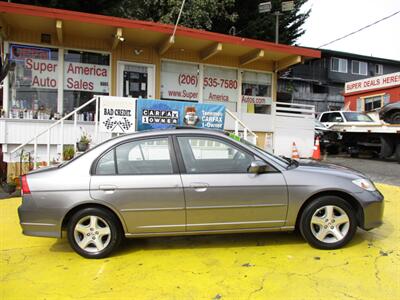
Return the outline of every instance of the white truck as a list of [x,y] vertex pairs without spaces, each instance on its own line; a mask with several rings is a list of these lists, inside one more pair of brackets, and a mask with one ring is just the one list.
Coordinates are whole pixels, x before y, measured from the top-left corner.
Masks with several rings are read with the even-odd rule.
[[362,151],[369,151],[378,155],[382,158],[387,158],[394,156],[399,163],[400,161],[400,124],[389,124],[382,121],[371,118],[370,116],[362,112],[344,111],[330,111],[328,112],[324,112],[319,115],[319,121],[332,130],[338,132],[341,136],[341,141],[340,143],[342,150],[347,151],[351,156],[356,157]]

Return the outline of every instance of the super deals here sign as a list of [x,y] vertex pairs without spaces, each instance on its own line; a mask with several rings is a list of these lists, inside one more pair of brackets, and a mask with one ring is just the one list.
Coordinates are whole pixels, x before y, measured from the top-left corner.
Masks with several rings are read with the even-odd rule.
[[107,96],[100,97],[99,120],[99,129],[101,132],[114,133],[130,133],[135,132],[135,111],[136,99],[130,98],[126,98]]

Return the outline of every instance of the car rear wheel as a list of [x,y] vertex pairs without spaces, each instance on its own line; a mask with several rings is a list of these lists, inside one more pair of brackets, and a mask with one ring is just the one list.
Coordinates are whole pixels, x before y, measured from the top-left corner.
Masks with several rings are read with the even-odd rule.
[[67,231],[68,231],[68,239],[71,246],[77,253],[86,258],[103,258],[107,256],[119,246],[122,234],[120,229],[119,222],[113,214],[106,210],[98,208],[86,208],[75,213],[70,220]]
[[350,205],[346,201],[339,197],[335,196],[323,196],[312,201],[304,210],[301,216],[299,227],[302,235],[309,244],[320,249],[336,249],[341,247],[348,243],[353,237],[357,228],[357,223],[355,213]]

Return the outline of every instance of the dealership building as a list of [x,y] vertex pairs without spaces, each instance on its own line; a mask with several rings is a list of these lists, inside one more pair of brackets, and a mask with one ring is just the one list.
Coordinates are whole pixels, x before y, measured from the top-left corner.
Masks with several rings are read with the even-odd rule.
[[[15,64],[2,84],[2,117],[0,121],[0,140],[4,154],[27,141],[36,133],[51,125],[55,120],[64,116],[96,95],[106,95],[137,98],[159,99],[223,104],[259,135],[256,143],[263,146],[272,123],[271,108],[277,96],[277,73],[295,64],[301,63],[308,59],[320,57],[320,52],[316,50],[272,43],[178,26],[174,35],[174,25],[134,20],[19,4],[0,2],[0,18],[3,58],[6,53]],[[95,105],[89,105],[78,115],[78,123],[89,127],[94,121]],[[227,129],[231,129],[232,125],[226,124]]]

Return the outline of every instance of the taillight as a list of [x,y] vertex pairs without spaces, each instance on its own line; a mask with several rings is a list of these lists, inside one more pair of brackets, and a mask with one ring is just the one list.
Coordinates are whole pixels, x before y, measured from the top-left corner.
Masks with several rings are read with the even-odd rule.
[[21,190],[23,194],[29,194],[31,193],[29,187],[27,179],[27,176],[26,175],[22,175],[21,178]]

